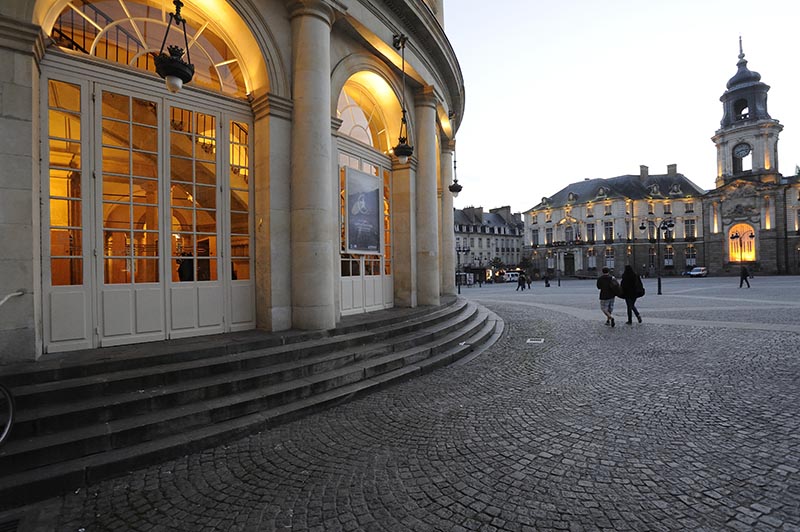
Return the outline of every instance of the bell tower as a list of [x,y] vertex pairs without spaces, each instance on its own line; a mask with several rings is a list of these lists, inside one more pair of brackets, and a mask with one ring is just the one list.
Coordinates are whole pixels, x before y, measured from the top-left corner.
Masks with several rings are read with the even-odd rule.
[[733,180],[740,179],[763,183],[777,183],[779,178],[777,145],[779,133],[784,128],[778,121],[771,118],[767,109],[767,94],[770,87],[761,81],[761,75],[748,69],[740,36],[739,43],[740,50],[736,73],[727,83],[727,89],[720,98],[723,105],[723,116],[720,127],[712,138],[717,148],[717,170],[716,187],[720,187]]

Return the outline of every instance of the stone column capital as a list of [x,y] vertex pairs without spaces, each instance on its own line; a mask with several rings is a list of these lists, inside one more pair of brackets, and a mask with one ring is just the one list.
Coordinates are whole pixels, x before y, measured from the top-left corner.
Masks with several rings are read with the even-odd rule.
[[320,19],[324,21],[329,25],[333,24],[335,17],[335,11],[340,5],[338,2],[329,0],[288,0],[286,4],[291,19],[302,16],[312,16]]
[[432,86],[425,86],[415,92],[415,98],[414,103],[416,108],[423,107],[430,107],[435,109],[441,101]]

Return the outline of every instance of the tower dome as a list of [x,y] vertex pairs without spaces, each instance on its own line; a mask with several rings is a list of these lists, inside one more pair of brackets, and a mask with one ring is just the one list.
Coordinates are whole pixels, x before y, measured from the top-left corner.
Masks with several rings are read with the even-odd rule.
[[740,49],[739,60],[737,63],[738,71],[727,83],[727,89],[739,88],[740,87],[759,82],[761,79],[761,75],[757,72],[752,71],[747,68],[747,61],[741,47],[741,38],[740,40]]

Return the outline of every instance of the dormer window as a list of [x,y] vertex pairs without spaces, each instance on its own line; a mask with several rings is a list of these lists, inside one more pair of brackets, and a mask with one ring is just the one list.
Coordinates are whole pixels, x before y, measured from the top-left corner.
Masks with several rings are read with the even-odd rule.
[[682,192],[679,184],[677,183],[672,184],[670,190],[670,195],[682,195]]
[[654,183],[650,185],[649,190],[650,195],[661,195],[658,185]]
[[568,195],[568,201],[570,202],[574,202],[577,200],[577,196],[575,193],[571,192]]
[[606,190],[604,187],[600,187],[597,192],[597,196],[600,197],[605,197],[606,195]]

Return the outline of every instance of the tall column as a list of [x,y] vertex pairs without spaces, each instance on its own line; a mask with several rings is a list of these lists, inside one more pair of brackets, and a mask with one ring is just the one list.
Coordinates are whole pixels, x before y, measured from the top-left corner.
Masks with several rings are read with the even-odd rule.
[[418,161],[416,180],[417,275],[418,301],[420,305],[440,305],[439,241],[438,229],[439,227],[437,189],[436,122],[436,99],[431,88],[425,88],[415,96],[415,110],[417,139],[416,146]]
[[292,36],[293,110],[291,160],[291,269],[292,323],[294,328],[310,330],[331,328],[335,326],[334,269],[334,229],[330,221],[333,215],[331,161],[332,146],[331,135],[330,35],[334,12],[324,0],[293,0],[288,3],[291,18]]
[[452,184],[453,174],[453,161],[455,141],[451,140],[443,144],[440,157],[441,165],[441,241],[440,249],[441,259],[441,293],[452,295],[456,293],[455,276],[455,268],[456,264],[454,251],[455,247],[454,224],[453,196],[448,187]]

